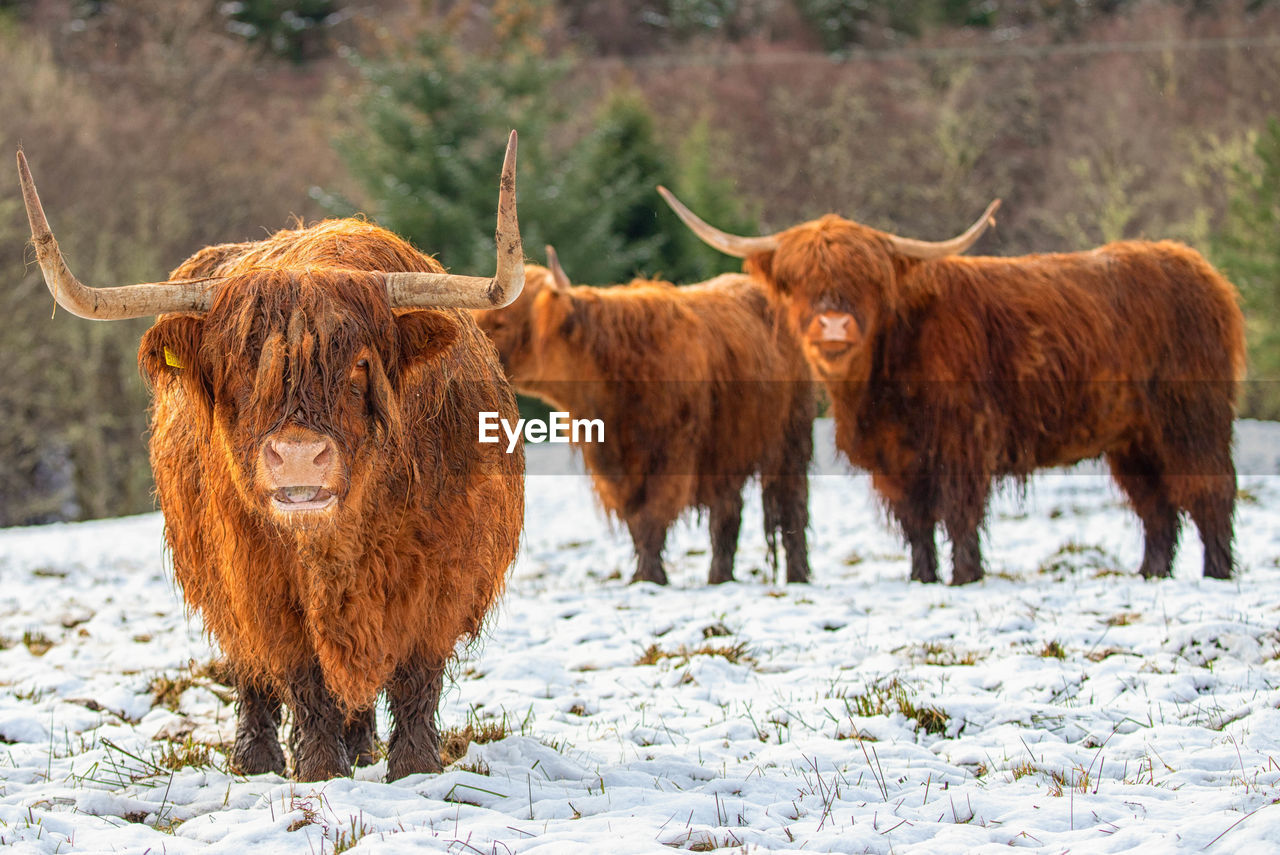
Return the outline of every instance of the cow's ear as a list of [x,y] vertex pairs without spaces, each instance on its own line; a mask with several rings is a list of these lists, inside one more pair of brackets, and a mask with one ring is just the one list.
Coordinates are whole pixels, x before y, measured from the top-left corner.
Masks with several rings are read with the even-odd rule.
[[400,364],[403,369],[432,360],[452,345],[456,340],[460,332],[458,321],[444,312],[428,310],[399,315],[396,319],[400,343]]
[[782,292],[782,288],[773,275],[773,252],[765,252],[749,255],[744,263],[744,270],[749,274],[761,279],[774,291]]
[[198,358],[204,323],[202,316],[178,315],[161,319],[145,333],[141,341],[138,356],[139,369],[152,389],[169,378],[184,376],[199,383],[202,376],[202,370]]

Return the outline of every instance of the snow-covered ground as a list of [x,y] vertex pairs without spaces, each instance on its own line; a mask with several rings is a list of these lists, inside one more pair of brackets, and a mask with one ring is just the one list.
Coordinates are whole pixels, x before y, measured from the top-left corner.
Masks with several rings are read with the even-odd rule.
[[[0,532],[0,843],[17,852],[227,852],[444,851],[458,853],[749,851],[920,853],[997,852],[1012,846],[1049,852],[1280,852],[1280,649],[1280,426],[1242,423],[1237,580],[1200,579],[1198,537],[1187,530],[1173,579],[1147,583],[1134,575],[1141,549],[1137,523],[1096,465],[1040,475],[1024,496],[1002,492],[989,515],[988,579],[963,589],[907,583],[907,555],[869,494],[868,478],[833,464],[829,423],[817,437],[824,460],[812,482],[812,585],[782,587],[767,580],[758,489],[749,493],[736,584],[707,588],[706,528],[693,520],[674,529],[667,549],[671,587],[629,586],[630,542],[603,521],[582,475],[531,475],[524,551],[485,639],[461,660],[441,710],[444,729],[489,725],[505,737],[472,746],[442,774],[382,783],[386,762],[320,785],[227,774],[220,744],[231,737],[232,706],[208,664],[216,655],[165,572],[159,515]],[[530,448],[533,472],[559,471],[558,448]]]

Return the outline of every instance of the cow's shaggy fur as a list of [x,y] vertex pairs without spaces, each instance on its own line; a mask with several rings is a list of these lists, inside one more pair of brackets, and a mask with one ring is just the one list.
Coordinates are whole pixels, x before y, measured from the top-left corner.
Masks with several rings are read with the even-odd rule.
[[685,288],[647,279],[612,288],[558,286],[547,268],[527,266],[525,292],[509,307],[475,312],[481,328],[493,338],[509,378],[518,390],[537,396],[577,418],[603,420],[606,441],[579,445],[602,507],[628,526],[638,557],[635,581],[667,582],[661,556],[669,526],[687,509],[708,510],[713,553],[708,581],[716,583],[732,580],[745,480],[757,474],[762,480],[766,535],[773,555],[779,533],[786,549],[786,580],[801,583],[809,578],[806,544],[808,475],[815,405],[812,380],[795,338],[783,326],[760,283],[737,273]]
[[1224,579],[1232,575],[1232,521],[1236,489],[1231,447],[1235,395],[1245,362],[1243,322],[1235,289],[1194,250],[1172,242],[1119,241],[1088,252],[1004,258],[951,256],[923,261],[903,256],[884,233],[831,215],[778,233],[776,249],[749,254],[745,265],[785,300],[791,325],[802,337],[806,356],[830,393],[837,424],[837,445],[854,464],[872,472],[874,486],[912,546],[912,579],[936,580],[935,524],[943,523],[953,546],[953,583],[973,582],[983,576],[979,537],[993,478],[1024,479],[1037,469],[1103,456],[1144,524],[1143,576],[1169,575],[1182,511],[1189,513],[1204,541],[1204,575]]
[[[138,360],[154,391],[151,458],[175,573],[189,607],[199,612],[235,670],[241,695],[233,763],[245,772],[284,771],[284,759],[275,734],[282,701],[294,714],[295,775],[306,780],[349,774],[353,760],[371,760],[374,702],[385,689],[395,721],[388,758],[390,778],[441,768],[435,717],[443,672],[460,640],[474,637],[504,586],[505,572],[516,554],[523,513],[523,455],[476,443],[477,412],[494,410],[514,419],[515,402],[491,346],[465,310],[391,310],[382,271],[441,271],[439,264],[380,227],[346,219],[276,234],[261,242],[215,246],[200,251],[173,272],[172,278],[225,277],[207,315],[163,315],[142,339]],[[343,495],[331,518],[305,523],[284,522],[271,512],[258,475],[264,439],[283,430],[330,437],[342,462]]]

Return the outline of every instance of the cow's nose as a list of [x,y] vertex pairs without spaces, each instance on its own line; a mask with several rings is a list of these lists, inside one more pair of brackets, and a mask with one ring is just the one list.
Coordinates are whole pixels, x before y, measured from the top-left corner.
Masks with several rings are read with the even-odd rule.
[[856,343],[860,338],[860,332],[855,318],[848,313],[832,311],[826,311],[812,319],[806,331],[807,338],[815,344],[832,343]]
[[316,486],[326,484],[334,453],[332,443],[326,439],[314,441],[300,441],[277,439],[270,439],[265,443],[263,455],[267,470],[278,486]]

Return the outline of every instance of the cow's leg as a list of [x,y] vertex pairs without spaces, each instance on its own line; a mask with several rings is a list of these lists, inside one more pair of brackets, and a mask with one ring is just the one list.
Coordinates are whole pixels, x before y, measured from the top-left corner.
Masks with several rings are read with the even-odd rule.
[[267,688],[261,686],[253,678],[237,679],[237,699],[236,704],[237,720],[235,738],[230,757],[231,768],[240,774],[249,775],[271,772],[283,775],[286,770],[286,762],[278,737],[278,729],[281,718],[279,699]]
[[918,479],[908,488],[903,488],[900,482],[881,473],[875,473],[873,477],[873,483],[878,491],[885,499],[894,518],[898,521],[911,552],[911,580],[926,583],[937,583],[937,554],[934,530],[936,522],[931,499],[933,486],[926,477]]
[[911,569],[910,580],[925,583],[934,583],[938,582],[937,571],[937,554],[933,522],[926,524],[914,521],[910,524],[902,520],[903,530],[911,551]]
[[986,514],[986,507],[991,478],[983,476],[956,491],[958,495],[949,498],[944,522],[952,547],[953,570],[951,585],[969,584],[981,580],[984,574],[980,542],[980,529]]
[[317,662],[294,672],[286,687],[288,704],[293,714],[293,731],[290,742],[294,755],[294,777],[301,781],[315,781],[350,775],[352,770],[347,748],[343,739],[345,718],[334,699],[324,684],[322,672]]
[[[1231,453],[1234,413],[1231,403],[1234,393],[1231,383],[1193,381],[1188,383],[1168,383],[1158,387],[1165,399],[1159,411],[1164,420],[1159,430],[1162,483],[1172,504],[1188,513],[1199,531],[1204,547],[1204,577],[1226,579],[1231,577],[1234,567],[1232,550],[1233,520],[1237,489],[1236,473]],[[1222,364],[1220,371],[1229,377],[1230,367]]]
[[430,667],[420,662],[412,661],[399,665],[387,687],[392,723],[388,749],[388,767],[387,780],[392,781],[415,773],[436,773],[442,770],[439,735],[436,718],[443,680],[443,669]]
[[1232,547],[1234,510],[1237,488],[1235,468],[1228,451],[1213,461],[1199,464],[1205,471],[1182,476],[1174,476],[1167,479],[1177,505],[1186,509],[1199,531],[1204,547],[1203,575],[1207,578],[1231,579],[1234,567],[1234,559]]
[[641,516],[629,518],[627,522],[633,541],[637,557],[637,568],[632,582],[651,582],[661,585],[667,584],[668,580],[663,564],[662,557],[667,531],[667,524]]
[[345,723],[343,740],[347,748],[350,761],[356,766],[367,766],[376,762],[375,746],[376,712],[374,706],[366,710],[357,712]]
[[982,563],[979,529],[979,525],[965,522],[956,524],[947,523],[947,532],[952,544],[953,571],[951,585],[969,584],[981,580],[984,574]]
[[775,547],[775,537],[780,533],[786,554],[786,582],[791,583],[805,583],[809,581],[809,565],[807,549],[808,503],[808,481],[805,473],[768,477],[762,478],[762,494],[764,510],[766,538],[772,551]]
[[812,425],[816,403],[811,391],[802,384],[802,388],[792,390],[794,399],[789,415],[782,452],[782,462],[776,473],[764,473],[762,479],[762,494],[764,509],[766,536],[772,551],[775,547],[775,533],[780,533],[786,554],[786,582],[791,583],[808,583],[810,576],[807,542],[809,484],[808,470],[812,456]]
[[1109,453],[1108,460],[1115,480],[1126,494],[1142,523],[1144,534],[1144,554],[1140,570],[1144,578],[1170,577],[1179,534],[1179,524],[1177,509],[1172,500],[1160,468],[1147,454],[1134,450]]
[[719,496],[709,510],[709,521],[712,553],[708,584],[719,584],[732,581],[735,556],[739,538],[743,502],[740,486],[738,490],[729,491]]

